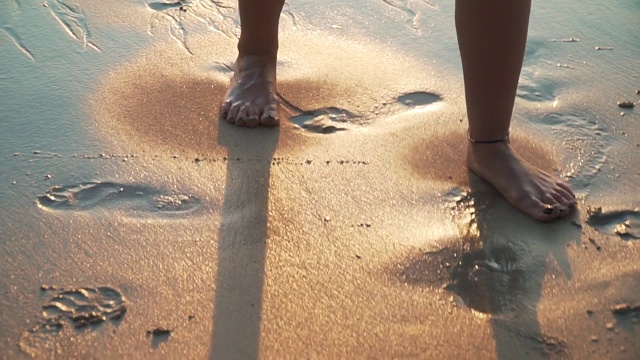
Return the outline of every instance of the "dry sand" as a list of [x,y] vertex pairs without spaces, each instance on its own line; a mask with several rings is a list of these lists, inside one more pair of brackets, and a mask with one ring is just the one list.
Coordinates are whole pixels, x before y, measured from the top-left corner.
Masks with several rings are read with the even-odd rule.
[[[451,5],[396,1],[372,2],[367,10],[348,5],[322,14],[317,3],[286,7],[278,78],[284,117],[281,128],[248,130],[217,122],[217,103],[229,79],[237,24],[233,9],[195,0],[187,12],[163,4],[135,2],[124,16],[98,2],[67,8],[58,0],[51,14],[78,13],[87,18],[70,27],[90,38],[80,57],[100,66],[86,82],[87,94],[72,101],[82,121],[50,127],[55,135],[72,130],[79,144],[6,142],[8,166],[2,168],[0,192],[17,205],[0,207],[1,282],[0,355],[4,358],[191,358],[195,359],[306,358],[519,358],[635,359],[640,353],[640,296],[638,167],[638,114],[628,111],[623,124],[609,122],[585,84],[598,82],[564,74],[561,66],[546,67],[548,44],[532,41],[520,91],[512,144],[531,162],[568,177],[580,196],[579,210],[572,219],[543,224],[530,220],[509,206],[494,190],[467,172],[464,165],[465,127],[460,73],[445,55],[421,58],[402,42],[426,38],[435,50],[453,38],[446,26],[424,26],[421,15],[450,17]],[[366,35],[369,16],[403,39],[394,45],[384,44],[382,32]],[[131,38],[147,45],[133,48],[124,35],[108,40],[114,29],[125,24]],[[28,170],[44,176],[8,183]],[[0,110],[17,115],[17,98]],[[37,10],[17,2],[16,14]],[[30,49],[36,67],[44,55]],[[597,64],[585,69],[576,64],[576,72],[591,73]],[[611,308],[617,304],[630,304],[615,315]],[[15,124],[13,138],[28,133]],[[105,44],[120,44],[129,51],[114,50]],[[71,70],[53,70],[48,72],[60,77]],[[93,31],[82,31],[82,24],[91,24]],[[355,30],[340,32],[351,22]]]

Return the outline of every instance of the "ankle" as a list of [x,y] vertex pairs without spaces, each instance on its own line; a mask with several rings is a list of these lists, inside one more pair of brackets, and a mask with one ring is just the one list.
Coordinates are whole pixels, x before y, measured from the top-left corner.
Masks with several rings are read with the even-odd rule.
[[257,71],[261,73],[265,73],[275,77],[276,68],[277,60],[272,57],[267,57],[256,55],[238,54],[235,64],[234,70],[234,74],[238,74],[243,73],[249,71]]
[[468,157],[476,160],[485,159],[497,159],[505,155],[512,153],[512,150],[508,142],[484,143],[475,143],[469,142],[467,152]]
[[467,137],[468,141],[474,144],[486,144],[503,143],[508,143],[510,138],[510,134],[507,130],[506,135],[498,137],[499,136],[493,136],[488,138],[488,139],[476,137],[472,137],[471,135],[471,131],[467,131]]
[[235,63],[235,69],[238,70],[263,69],[270,69],[275,70],[277,59],[275,55],[259,55],[255,54],[239,53]]
[[247,43],[242,41],[242,38],[239,42],[237,47],[238,51],[238,58],[250,57],[253,56],[275,61],[277,57],[278,47],[278,43],[272,44],[271,45]]

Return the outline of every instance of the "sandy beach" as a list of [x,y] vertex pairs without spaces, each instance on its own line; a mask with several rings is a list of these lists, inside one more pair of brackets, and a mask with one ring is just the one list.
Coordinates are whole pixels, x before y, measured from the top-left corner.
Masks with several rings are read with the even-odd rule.
[[[579,197],[575,215],[548,224],[531,220],[507,203],[494,189],[465,169],[466,121],[461,70],[453,20],[453,0],[288,1],[282,14],[278,80],[282,120],[280,128],[240,129],[217,120],[219,102],[232,73],[239,26],[236,2],[197,0],[179,2],[68,0],[41,1],[8,0],[0,2],[0,247],[0,359],[284,359],[288,358],[545,359],[637,359],[640,355],[640,84],[640,7],[637,1],[534,1],[527,50],[514,113],[511,143],[525,159],[568,180]],[[635,104],[634,109],[617,106],[623,100]]]

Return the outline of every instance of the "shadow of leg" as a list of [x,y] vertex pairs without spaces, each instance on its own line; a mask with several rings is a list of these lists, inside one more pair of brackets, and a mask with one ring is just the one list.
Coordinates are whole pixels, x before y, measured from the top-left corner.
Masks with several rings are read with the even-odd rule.
[[218,248],[218,260],[216,280],[211,359],[258,359],[261,325],[262,295],[264,280],[267,233],[270,171],[271,160],[279,139],[279,129],[241,129],[222,122],[219,125],[218,142],[227,149],[227,172]]
[[565,344],[561,339],[547,334],[542,330],[537,318],[537,307],[542,294],[545,275],[549,269],[551,258],[555,260],[565,277],[571,278],[571,272],[566,253],[566,244],[581,238],[580,230],[566,221],[557,221],[552,224],[541,223],[531,219],[512,207],[484,182],[470,175],[471,192],[476,208],[479,241],[475,249],[463,254],[461,261],[452,270],[452,284],[450,288],[463,299],[467,306],[479,312],[490,314],[496,346],[497,358],[502,359],[522,359],[533,358],[537,359],[560,355],[565,352]]

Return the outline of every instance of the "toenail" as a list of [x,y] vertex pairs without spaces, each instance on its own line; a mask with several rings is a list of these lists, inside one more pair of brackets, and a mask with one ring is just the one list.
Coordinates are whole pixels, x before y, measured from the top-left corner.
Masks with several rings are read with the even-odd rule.
[[547,205],[543,211],[544,214],[549,215],[553,214],[556,209],[558,209],[557,207],[549,205]]

